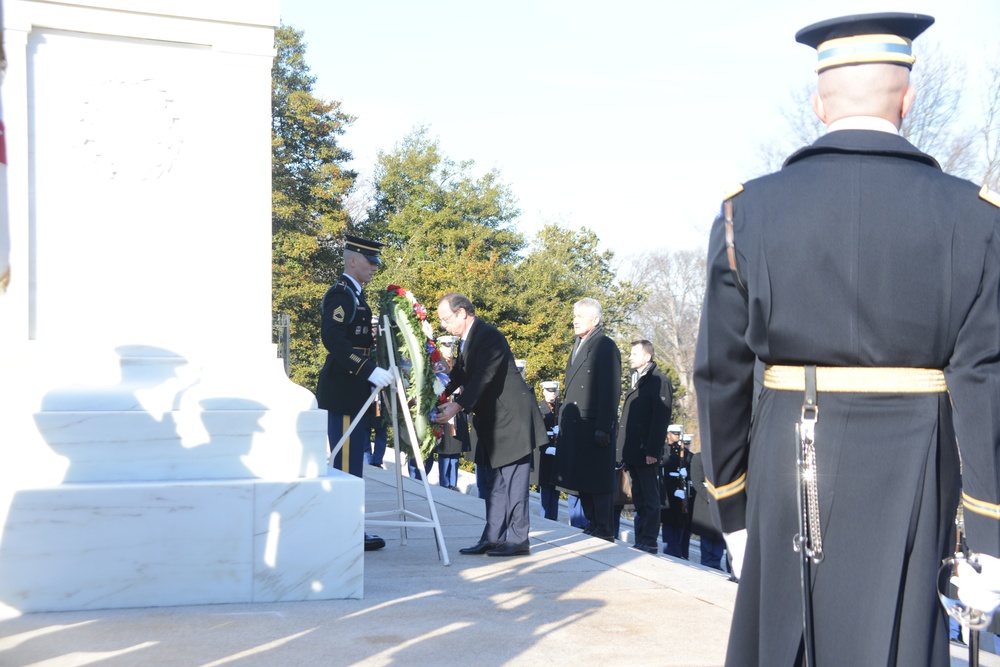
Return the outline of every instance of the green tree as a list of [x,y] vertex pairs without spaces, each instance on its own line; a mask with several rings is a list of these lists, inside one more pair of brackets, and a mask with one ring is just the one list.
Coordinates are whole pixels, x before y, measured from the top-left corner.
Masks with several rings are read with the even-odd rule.
[[617,279],[613,264],[614,252],[599,250],[599,239],[593,231],[585,228],[574,231],[550,222],[538,232],[525,259],[518,265],[517,272],[519,316],[509,323],[508,332],[516,355],[527,360],[527,380],[534,386],[545,380],[562,380],[573,342],[572,320],[574,303],[584,297],[596,298],[602,305],[606,333],[614,339],[627,357],[626,348],[635,332],[633,319],[649,292],[633,281]]
[[312,93],[315,79],[305,61],[306,46],[302,32],[283,25],[275,31],[276,56],[272,71],[272,306],[274,313],[288,313],[291,322],[290,373],[292,380],[313,390],[324,356],[320,335],[319,305],[326,290],[341,272],[342,260],[338,243],[349,220],[343,201],[357,175],[343,166],[353,157],[336,140],[355,119],[343,111],[339,101],[325,101]]
[[374,193],[363,228],[368,235],[387,244],[382,253],[385,268],[377,274],[369,290],[369,294],[378,294],[390,283],[407,288],[433,312],[440,297],[451,291],[463,292],[471,298],[484,318],[498,325],[518,313],[512,304],[516,287],[511,273],[526,240],[513,227],[519,213],[514,196],[495,169],[478,178],[473,175],[474,161],[456,162],[441,154],[437,140],[430,138],[427,127],[417,127],[389,152],[379,152],[373,181]]

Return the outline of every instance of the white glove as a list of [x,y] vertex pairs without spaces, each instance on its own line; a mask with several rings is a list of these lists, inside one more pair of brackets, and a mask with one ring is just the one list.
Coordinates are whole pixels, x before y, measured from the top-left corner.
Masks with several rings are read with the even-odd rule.
[[951,582],[957,587],[959,599],[967,606],[986,613],[994,613],[1000,606],[1000,559],[984,554],[973,554],[981,567],[981,572],[977,573],[972,565],[966,562],[958,563],[956,576],[952,577]]
[[732,533],[722,533],[732,561],[732,573],[738,580],[741,576],[747,540],[747,529],[742,529]]
[[678,473],[680,477],[685,478],[687,477],[687,470],[686,468],[682,468],[678,470]]
[[556,451],[556,447],[546,447],[544,450],[544,454],[549,455],[555,455]]
[[368,377],[368,381],[377,388],[381,388],[387,386],[393,382],[393,374],[388,370],[378,367],[376,367]]
[[674,496],[682,499],[686,498],[686,493],[682,490],[679,489],[674,492]]

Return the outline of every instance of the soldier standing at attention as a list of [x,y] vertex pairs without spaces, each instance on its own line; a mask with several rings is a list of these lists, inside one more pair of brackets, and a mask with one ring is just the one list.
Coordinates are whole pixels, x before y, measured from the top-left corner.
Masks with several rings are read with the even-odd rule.
[[[959,502],[963,503],[969,549],[984,554],[986,575],[1000,554],[1000,315],[1000,199],[989,190],[943,173],[936,160],[910,144],[898,132],[916,97],[908,77],[913,64],[912,41],[934,22],[931,16],[883,12],[828,20],[800,30],[795,39],[818,50],[818,89],[812,105],[828,133],[788,158],[780,171],[749,182],[726,198],[710,237],[707,287],[694,366],[707,486],[740,579],[726,661],[727,666],[859,665],[947,667],[950,663],[947,621],[934,588],[939,564],[955,549],[954,521]],[[763,386],[753,409],[755,359],[765,363]],[[959,596],[983,582],[959,577]]]
[[[328,411],[328,427],[329,447],[333,449],[374,389],[386,386],[392,381],[392,373],[378,366],[371,358],[374,347],[372,315],[362,290],[381,265],[380,252],[382,244],[345,234],[344,271],[336,283],[328,289],[322,302],[321,337],[328,356],[320,373],[316,395],[318,406]],[[333,467],[359,477],[363,477],[364,453],[369,450],[370,421],[374,407],[370,408],[355,428],[348,441],[334,459]],[[380,549],[386,545],[382,538],[365,533],[365,551]]]

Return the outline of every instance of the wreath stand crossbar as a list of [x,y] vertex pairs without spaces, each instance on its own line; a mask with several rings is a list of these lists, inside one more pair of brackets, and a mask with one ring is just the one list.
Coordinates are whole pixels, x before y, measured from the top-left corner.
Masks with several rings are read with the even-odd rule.
[[[430,485],[422,465],[423,460],[419,450],[419,445],[406,397],[401,375],[396,365],[389,316],[384,314],[380,334],[384,336],[388,348],[389,370],[395,380],[390,386],[391,416],[394,436],[395,470],[397,497],[397,509],[365,513],[365,524],[375,526],[400,527],[401,545],[407,544],[407,530],[411,528],[434,528],[439,559],[444,566],[449,566],[450,562]],[[400,406],[408,433],[411,452],[414,461],[420,461],[421,478],[428,503],[430,517],[424,516],[406,509],[402,481],[401,451],[398,425]],[[373,389],[372,393],[331,452],[329,459],[331,466],[336,454],[340,451],[359,422],[377,396],[378,389]],[[375,517],[396,517],[396,520],[380,519]]]

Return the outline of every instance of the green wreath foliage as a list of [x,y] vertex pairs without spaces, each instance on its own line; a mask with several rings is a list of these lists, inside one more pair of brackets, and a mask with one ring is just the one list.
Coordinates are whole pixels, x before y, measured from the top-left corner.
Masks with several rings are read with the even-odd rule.
[[[432,456],[438,440],[443,434],[443,426],[433,421],[437,406],[443,401],[444,382],[436,373],[435,365],[442,359],[433,339],[433,330],[427,320],[426,310],[409,291],[394,285],[388,285],[379,302],[379,326],[383,327],[385,316],[390,319],[395,364],[402,373],[408,401],[422,457],[426,460]],[[379,366],[389,367],[389,353],[384,335],[379,335],[377,351]],[[398,427],[402,436],[407,432],[401,420]]]

